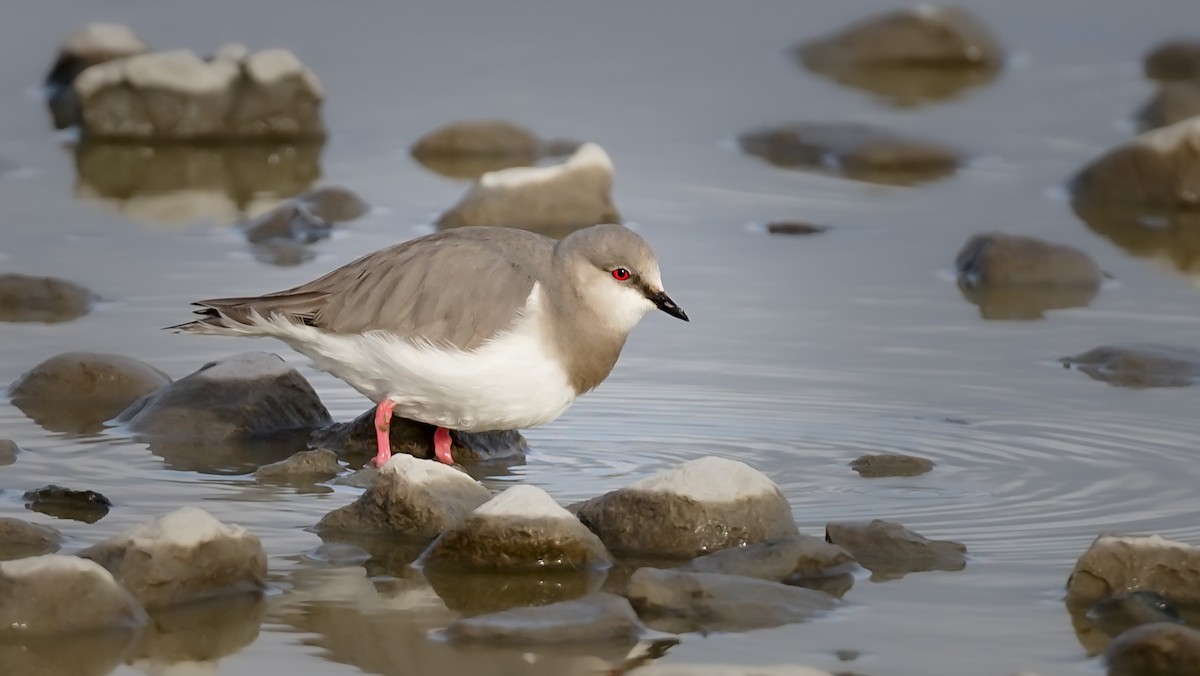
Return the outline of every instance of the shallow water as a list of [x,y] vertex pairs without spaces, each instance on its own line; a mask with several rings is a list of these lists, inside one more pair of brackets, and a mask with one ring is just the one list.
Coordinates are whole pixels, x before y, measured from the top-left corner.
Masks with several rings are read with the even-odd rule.
[[[451,120],[478,117],[510,118],[546,136],[595,140],[608,150],[617,168],[616,204],[658,250],[668,288],[693,322],[649,315],[635,332],[612,378],[553,424],[530,432],[528,462],[486,480],[497,488],[520,481],[542,486],[563,503],[595,495],[686,459],[715,454],[745,460],[782,486],[805,533],[820,534],[826,522],[887,517],[933,538],[963,541],[972,555],[964,571],[919,573],[885,583],[857,579],[847,609],[810,623],[735,635],[685,636],[662,663],[800,664],[874,674],[1097,674],[1101,669],[1082,646],[1060,597],[1073,561],[1099,532],[1153,532],[1199,544],[1196,389],[1131,390],[1105,385],[1052,362],[1100,344],[1130,340],[1200,345],[1196,282],[1164,252],[1125,252],[1073,216],[1062,183],[1089,158],[1132,134],[1131,114],[1152,92],[1138,61],[1151,46],[1200,21],[1200,6],[1188,2],[968,1],[1010,51],[1004,73],[949,100],[904,107],[804,72],[784,50],[794,43],[896,3],[696,2],[489,5],[298,2],[38,2],[14,0],[0,29],[7,54],[0,72],[0,266],[4,271],[63,276],[90,287],[106,299],[93,313],[67,324],[0,324],[0,383],[10,382],[45,357],[69,350],[109,351],[138,357],[179,378],[211,359],[250,349],[277,350],[309,377],[336,419],[349,421],[370,403],[275,342],[172,335],[159,328],[185,320],[190,300],[284,289],[382,246],[425,232],[467,185],[422,169],[406,152],[417,137]],[[593,673],[623,662],[629,647],[598,647],[575,654],[456,649],[426,634],[452,618],[431,589],[391,565],[369,582],[360,561],[341,561],[305,528],[358,493],[348,486],[308,492],[270,486],[201,462],[173,462],[117,435],[71,436],[46,432],[8,404],[0,404],[0,433],[29,451],[0,471],[0,514],[51,524],[70,536],[69,552],[179,505],[198,505],[261,536],[270,555],[273,591],[263,604],[228,604],[164,625],[177,631],[124,653],[124,639],[79,647],[119,665],[114,673],[330,674]],[[261,211],[271,198],[249,194],[313,177],[308,157],[292,158],[291,173],[232,188],[115,182],[116,160],[77,157],[51,127],[36,90],[59,40],[76,25],[94,18],[128,23],[153,45],[209,51],[225,41],[292,48],[324,80],[331,137],[320,155],[320,180],[350,187],[378,208],[315,246],[317,258],[290,268],[263,264],[229,223],[238,208]],[[777,168],[736,151],[735,135],[759,125],[799,121],[866,121],[962,147],[973,159],[951,178],[911,188],[881,186]],[[1032,235],[1082,247],[1116,278],[1087,308],[1052,310],[1040,321],[985,321],[945,274],[968,236],[991,228]],[[48,483],[101,491],[115,504],[96,524],[56,520],[24,510],[21,494]],[[862,480],[846,464],[867,452],[909,452],[938,462],[933,473],[909,478]],[[796,218],[835,227],[813,237],[771,237],[755,224]],[[863,652],[855,663],[838,663],[839,648]]]

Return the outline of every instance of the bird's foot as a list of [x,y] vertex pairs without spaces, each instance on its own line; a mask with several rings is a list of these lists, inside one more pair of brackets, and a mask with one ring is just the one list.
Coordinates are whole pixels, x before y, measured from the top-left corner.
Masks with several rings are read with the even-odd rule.
[[435,455],[438,461],[448,465],[454,465],[454,460],[451,452],[452,442],[449,431],[445,428],[441,427],[437,427],[434,436]]
[[369,462],[373,466],[381,468],[391,457],[390,433],[390,423],[395,403],[389,399],[385,399],[376,406],[375,423],[377,434],[377,455]]

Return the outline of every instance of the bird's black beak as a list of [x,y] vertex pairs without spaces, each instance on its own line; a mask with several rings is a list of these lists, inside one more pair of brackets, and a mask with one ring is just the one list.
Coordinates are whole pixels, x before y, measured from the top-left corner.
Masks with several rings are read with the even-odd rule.
[[685,322],[689,321],[687,314],[663,291],[647,293],[647,298],[660,310]]

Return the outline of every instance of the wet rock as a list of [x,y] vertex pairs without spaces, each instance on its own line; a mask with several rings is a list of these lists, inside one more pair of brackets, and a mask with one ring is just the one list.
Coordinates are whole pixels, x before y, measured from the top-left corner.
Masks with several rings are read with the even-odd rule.
[[288,202],[254,219],[243,223],[240,227],[247,240],[253,244],[259,244],[271,239],[282,239],[304,244],[310,244],[329,237],[333,228],[332,224],[309,213],[306,208],[295,202]]
[[546,155],[568,155],[574,152],[580,144],[566,141],[545,142],[530,130],[510,122],[499,120],[469,120],[448,124],[422,137],[410,149],[411,155],[423,165],[433,171],[450,177],[474,179],[486,173],[514,167],[529,166]]
[[1141,626],[1127,631],[1110,644],[1104,656],[1107,667],[1107,676],[1193,676],[1200,662],[1200,631],[1179,624],[1157,623]]
[[332,223],[348,222],[359,218],[370,211],[370,207],[359,195],[347,188],[339,186],[323,186],[308,191],[296,197],[296,201],[300,204],[314,217]]
[[21,451],[20,447],[13,441],[8,439],[0,439],[0,466],[5,466],[10,465],[16,462],[17,458]]
[[127,591],[121,587],[105,569],[91,561],[71,556],[52,554],[0,562],[0,635],[9,638],[55,635],[95,629],[127,629],[142,626],[146,621],[146,614]]
[[266,555],[258,538],[239,526],[222,523],[203,510],[192,507],[184,507],[142,524],[80,552],[78,556],[95,561],[105,568],[148,609],[217,596],[259,591],[265,587]]
[[112,506],[111,501],[99,492],[88,490],[74,490],[55,485],[49,485],[23,494],[23,498],[26,502],[25,507],[29,510],[62,519],[76,520],[86,523],[94,523],[107,515]]
[[1156,535],[1146,536],[1127,536],[1103,535],[1098,537],[1076,563],[1067,583],[1067,603],[1072,606],[1090,607],[1100,601],[1118,594],[1135,591],[1152,591],[1171,598],[1175,603],[1189,605],[1200,603],[1200,548],[1168,540]]
[[120,414],[117,420],[139,435],[219,441],[235,439],[262,438],[315,429],[330,423],[329,414],[308,382],[277,355],[269,353],[251,352],[208,363],[195,372],[141,399]]
[[1146,54],[1143,64],[1146,77],[1157,80],[1182,80],[1200,78],[1200,39],[1175,39],[1160,44]]
[[621,223],[621,218],[612,201],[613,165],[607,153],[598,145],[586,142],[562,164],[544,167],[518,167],[487,173],[471,186],[458,203],[441,215],[436,224],[442,229],[471,226],[519,227],[553,236],[564,236],[574,230],[602,223]]
[[56,129],[64,129],[75,123],[79,116],[78,105],[72,85],[77,76],[88,67],[149,51],[149,47],[128,26],[110,23],[90,23],[81,27],[67,37],[61,45],[56,59],[45,80],[49,107]]
[[11,273],[0,275],[0,321],[13,322],[35,322],[54,323],[72,320],[87,314],[96,298],[94,294],[82,286],[69,281],[52,277],[37,277]]
[[423,557],[425,566],[481,570],[512,571],[577,570],[606,567],[612,563],[612,557],[598,538],[540,488],[527,485],[515,485],[474,510],[464,522],[445,531],[433,543]]
[[857,567],[854,558],[842,547],[828,543],[820,538],[801,534],[770,540],[756,544],[721,550],[695,559],[681,567],[679,571],[742,576],[792,584],[800,583],[812,578],[821,578],[839,575]]
[[423,539],[430,539],[462,524],[476,509],[491,499],[490,491],[464,473],[441,463],[400,454],[392,457],[378,473],[378,477],[356,501],[326,515],[317,526],[319,531],[334,530],[358,533],[387,534]]
[[136,221],[157,225],[190,225],[202,220],[223,224],[239,221],[256,200],[264,198],[287,198],[305,190],[320,177],[320,144],[276,144],[155,146],[126,143],[102,143],[86,142],[75,148],[76,197],[100,203]]
[[1168,126],[1195,116],[1200,116],[1200,74],[1196,79],[1163,83],[1155,94],[1139,111],[1136,116],[1143,129],[1151,129]]
[[815,123],[804,122],[749,131],[738,138],[743,152],[760,157],[778,167],[824,172],[866,182],[899,185],[914,185],[938,179],[954,173],[962,160],[956,151],[939,144],[864,125],[848,123]]
[[847,549],[862,566],[872,571],[872,580],[896,579],[909,573],[935,570],[954,571],[964,569],[966,562],[966,546],[957,542],[941,540],[929,540],[899,524],[877,519],[870,522],[854,522],[828,523],[826,529],[826,540]]
[[73,86],[80,106],[80,122],[85,138],[92,140],[176,142],[281,140],[300,141],[324,139],[325,131],[319,112],[324,95],[317,78],[288,50],[269,49],[235,60],[219,57],[204,61],[188,50],[147,53],[101,64],[80,73]]
[[1029,237],[992,232],[973,236],[958,253],[955,262],[958,287],[967,300],[979,306],[981,314],[985,319],[1038,319],[1047,310],[1088,305],[1098,293],[1103,279],[1103,272],[1086,253],[1073,247]]
[[876,93],[898,105],[912,105],[951,98],[966,88],[986,83],[993,79],[1002,67],[1005,53],[989,30],[966,10],[958,7],[937,7],[923,4],[867,18],[831,35],[810,40],[797,46],[794,51],[798,60],[811,71],[847,85]]
[[861,456],[850,463],[851,468],[861,476],[865,478],[875,478],[915,476],[931,472],[936,463],[925,458],[895,454],[874,454]]
[[137,400],[170,384],[172,379],[158,369],[130,357],[108,353],[68,352],[51,357],[24,374],[10,386],[9,391],[13,404],[42,427],[54,432],[91,433],[101,430],[104,423],[116,416]]
[[1085,212],[1125,207],[1132,207],[1151,212],[1200,207],[1200,117],[1189,118],[1175,124],[1145,132],[1107,152],[1088,164],[1072,178],[1069,185],[1075,210]]
[[1151,344],[1128,344],[1096,347],[1078,355],[1063,357],[1058,360],[1065,367],[1080,371],[1095,379],[1117,386],[1137,388],[1191,386],[1200,376],[1200,351],[1192,348]]
[[[518,430],[470,433],[451,430],[452,454],[457,464],[471,464],[490,461],[522,461],[528,448],[527,442]],[[313,433],[312,438],[313,445],[335,450],[339,456],[356,465],[364,464],[377,453],[377,444],[374,420],[375,410],[373,406],[350,423],[334,423]],[[398,417],[393,418],[390,430],[390,443],[393,454],[405,454],[424,459],[432,459],[434,455],[433,442],[434,426]]]
[[1183,623],[1183,618],[1172,602],[1159,593],[1150,591],[1137,591],[1123,594],[1099,601],[1089,610],[1088,615],[1098,628],[1110,637],[1115,637],[1131,628],[1145,624],[1160,622]]
[[256,480],[261,483],[286,484],[311,484],[326,481],[338,475],[342,470],[335,453],[326,449],[314,449],[297,453],[284,460],[260,467],[255,473]]
[[829,230],[829,226],[818,225],[806,222],[793,221],[795,222],[772,222],[767,224],[767,229],[770,234],[791,235],[805,235],[818,234]]
[[631,576],[625,595],[650,628],[676,633],[692,631],[742,631],[807,621],[839,605],[839,600],[822,592],[739,576],[704,573],[692,573],[641,567]]
[[54,553],[60,549],[63,537],[59,532],[52,528],[27,522],[19,519],[5,517],[0,519],[0,561],[17,559]]
[[575,600],[534,607],[524,607],[457,620],[445,630],[447,637],[456,641],[473,641],[530,644],[624,641],[635,642],[642,629],[642,624],[626,599],[612,594],[598,593]]
[[581,520],[600,536],[610,550],[621,555],[670,558],[688,558],[725,548],[757,543],[776,538],[795,535],[798,531],[786,498],[767,477],[741,462],[710,456],[688,462],[615,491],[573,506]]

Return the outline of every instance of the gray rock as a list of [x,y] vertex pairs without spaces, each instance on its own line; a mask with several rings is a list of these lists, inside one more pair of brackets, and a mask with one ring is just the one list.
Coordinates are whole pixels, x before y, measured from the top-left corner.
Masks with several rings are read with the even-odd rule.
[[756,544],[721,550],[695,559],[680,567],[679,571],[742,576],[792,584],[803,582],[812,578],[823,578],[842,574],[858,567],[854,558],[842,547],[828,543],[820,538],[802,534],[770,540]]
[[346,532],[395,535],[421,539],[430,539],[460,525],[479,507],[491,498],[490,491],[464,473],[435,461],[421,460],[401,453],[389,460],[379,472],[377,478],[356,501],[326,515],[317,526],[319,532],[333,530]]
[[63,537],[59,532],[52,528],[27,522],[19,519],[5,517],[0,519],[0,561],[17,559],[54,553],[60,549]]
[[1103,600],[1119,594],[1134,591],[1152,591],[1168,597],[1177,604],[1190,605],[1200,603],[1200,548],[1168,540],[1156,535],[1146,536],[1130,536],[1100,535],[1077,561],[1067,583],[1067,604],[1076,607],[1090,607]]
[[1104,655],[1108,676],[1194,676],[1200,661],[1200,631],[1182,625],[1169,623],[1157,623],[1143,625],[1125,632],[1110,644]]
[[581,520],[600,536],[610,550],[621,555],[661,558],[688,558],[725,548],[757,543],[798,533],[789,504],[778,488],[765,476],[741,462],[710,456],[688,462],[640,481],[632,485],[573,506]]
[[640,568],[631,577],[625,595],[649,627],[657,630],[678,633],[692,631],[744,631],[806,621],[823,614],[839,605],[837,599],[823,592],[740,576]]
[[1200,351],[1192,348],[1151,344],[1102,345],[1077,355],[1064,357],[1057,360],[1065,367],[1080,371],[1095,379],[1116,386],[1136,388],[1191,386],[1200,376]]
[[23,493],[25,507],[30,510],[57,518],[81,521],[85,523],[94,523],[107,515],[112,506],[111,501],[99,492],[88,490],[74,490],[55,485],[48,485],[41,488]]
[[423,165],[438,173],[457,178],[477,178],[485,173],[515,167],[533,165],[540,155],[542,143],[538,136],[524,127],[502,120],[471,120],[451,123],[425,135],[410,148],[411,155]]
[[137,400],[170,384],[171,380],[166,374],[143,362],[129,357],[106,353],[70,352],[51,357],[24,374],[11,385],[8,392],[15,406],[44,428],[54,432],[89,433],[99,431],[105,422],[112,419]]
[[770,234],[791,235],[806,235],[817,234],[828,231],[830,228],[827,226],[798,221],[789,221],[785,222],[772,222],[767,224],[767,230]]
[[239,61],[219,57],[206,61],[185,50],[141,54],[91,67],[77,77],[73,86],[80,106],[80,122],[86,140],[176,142],[271,140],[307,141],[324,139],[325,132],[319,109],[324,95],[317,78],[286,50],[272,49],[252,54]]
[[797,46],[794,52],[800,63],[811,71],[846,85],[872,92],[895,104],[906,106],[952,98],[967,88],[990,82],[1003,67],[1004,52],[989,30],[963,8],[919,5],[867,18],[831,35],[810,40]]
[[828,523],[826,529],[826,540],[848,550],[862,566],[872,571],[872,579],[877,581],[900,578],[909,573],[935,570],[954,571],[963,569],[966,564],[966,546],[957,542],[941,540],[930,540],[898,524],[877,519],[870,522],[854,522]]
[[1086,253],[1073,247],[1029,237],[990,232],[973,236],[958,253],[955,262],[958,287],[967,300],[979,306],[981,314],[985,319],[1040,319],[1046,310],[1088,305],[1099,292],[1103,278],[1103,272]]
[[[498,461],[519,462],[523,460],[528,447],[526,440],[518,430],[472,433],[451,430],[452,453],[456,463],[468,465],[481,462]],[[356,465],[365,463],[377,453],[377,442],[374,420],[375,410],[374,406],[349,423],[334,423],[313,433],[311,444],[336,451],[338,455]],[[434,458],[433,439],[435,428],[430,425],[394,416],[390,428],[390,443],[393,454],[405,454],[424,459]]]
[[10,273],[0,275],[0,322],[33,322],[54,323],[72,320],[89,313],[96,296],[86,288],[69,281],[52,277],[37,277]]
[[1158,80],[1183,80],[1200,78],[1200,39],[1177,39],[1161,43],[1145,55],[1143,62],[1144,72],[1147,78]]
[[98,629],[132,629],[146,624],[146,614],[129,593],[119,585],[108,571],[93,562],[76,557],[51,554],[0,563],[0,635],[10,639],[63,634]]
[[1147,131],[1103,154],[1080,170],[1069,183],[1074,209],[1085,213],[1120,208],[1135,208],[1150,212],[1195,208],[1200,202],[1200,117],[1186,119],[1170,126]]
[[17,456],[21,453],[21,449],[14,441],[7,439],[0,439],[0,466],[5,466],[10,465],[16,462]]
[[240,224],[240,228],[248,241],[253,244],[259,244],[268,240],[279,239],[288,240],[303,244],[310,244],[329,237],[333,228],[331,223],[314,216],[303,206],[296,202],[286,202],[278,207],[258,217]]
[[436,223],[440,229],[473,226],[518,227],[557,237],[564,236],[574,230],[602,223],[621,223],[621,218],[612,201],[613,166],[608,154],[598,145],[586,142],[562,164],[545,167],[518,167],[487,173],[471,186],[458,203],[442,214]]
[[1152,97],[1137,113],[1136,117],[1143,129],[1151,129],[1168,126],[1195,116],[1200,116],[1200,74],[1195,79],[1163,83]]
[[292,484],[308,484],[326,481],[338,475],[342,470],[335,453],[326,449],[314,449],[297,453],[284,460],[260,467],[255,473],[256,480],[261,483]]
[[259,591],[265,587],[266,555],[258,538],[239,526],[223,524],[201,509],[184,507],[151,520],[80,552],[78,556],[95,561],[109,571],[146,608],[157,608],[217,596]]
[[825,172],[860,181],[899,185],[914,185],[938,179],[954,173],[962,160],[957,151],[933,142],[905,136],[881,129],[854,123],[815,123],[803,122],[754,130],[739,136],[739,142],[743,152],[760,157],[778,167]]
[[142,435],[217,441],[235,439],[260,438],[319,428],[330,423],[329,414],[308,382],[277,355],[252,351],[207,364],[197,371],[135,402],[116,419],[134,432]]
[[295,201],[299,203],[314,217],[333,223],[348,222],[359,218],[370,211],[370,207],[359,195],[347,188],[339,186],[323,186],[308,191],[296,197]]
[[79,116],[78,105],[72,85],[77,76],[86,68],[110,61],[146,52],[150,49],[128,26],[110,23],[88,23],[69,35],[60,46],[58,55],[45,80],[49,107],[57,129],[64,129],[75,123]]
[[612,594],[596,593],[578,599],[540,606],[519,608],[457,620],[445,630],[447,637],[456,641],[473,641],[524,644],[595,643],[609,641],[623,641],[634,642],[643,630],[642,624],[626,599]]
[[595,569],[610,566],[613,559],[598,538],[540,488],[527,485],[515,485],[474,510],[464,522],[443,532],[422,557],[425,566],[471,570],[508,572]]
[[896,454],[873,454],[860,456],[850,463],[851,468],[861,476],[867,478],[900,477],[915,476],[931,472],[936,463],[925,458]]

